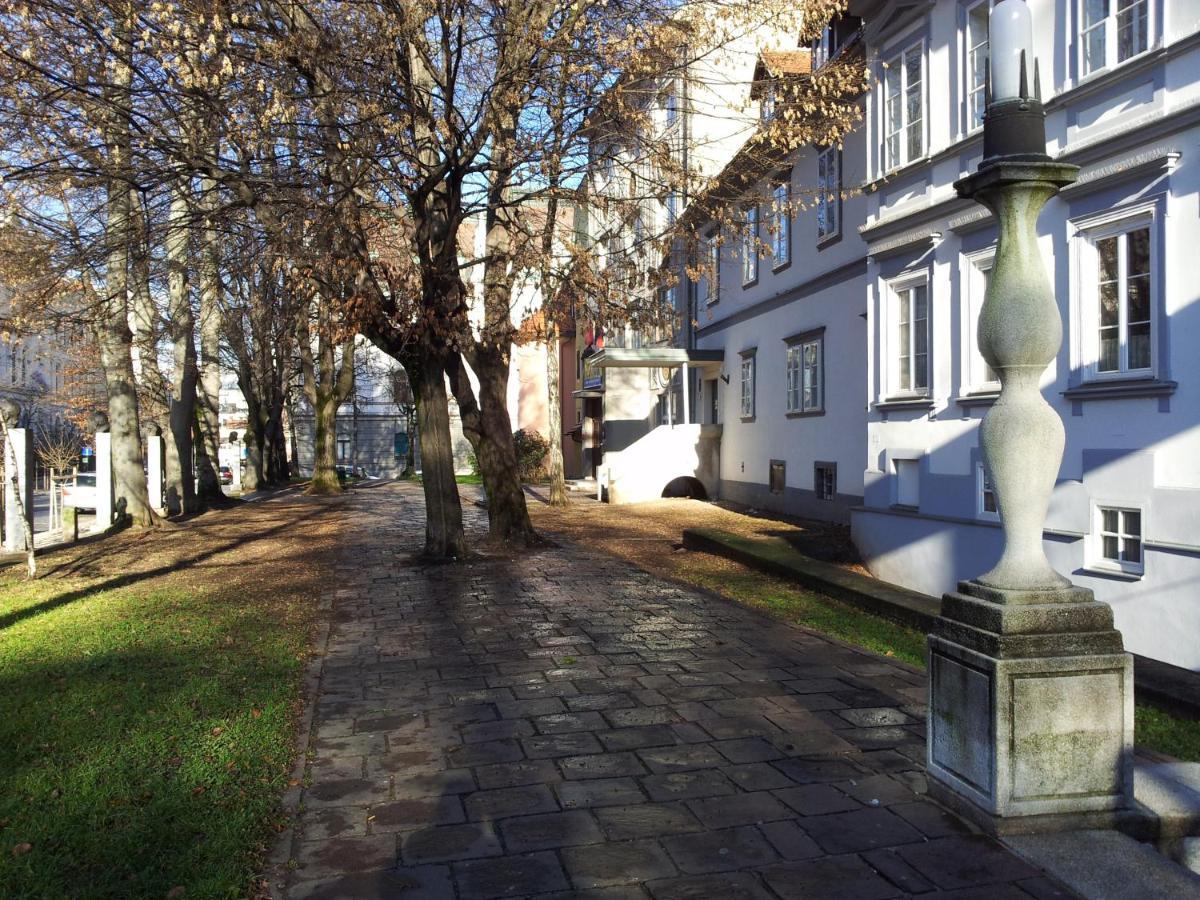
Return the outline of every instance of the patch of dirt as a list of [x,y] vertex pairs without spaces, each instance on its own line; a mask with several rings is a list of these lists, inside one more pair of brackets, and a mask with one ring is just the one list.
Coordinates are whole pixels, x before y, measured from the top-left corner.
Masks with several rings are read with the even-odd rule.
[[[336,545],[342,526],[342,498],[311,498],[289,495],[276,500],[238,504],[210,511],[181,522],[170,522],[164,527],[125,531],[70,546],[64,546],[38,553],[38,579],[69,579],[102,588],[130,586],[153,588],[156,581],[192,587],[262,586],[274,584],[290,593],[318,585],[327,555]],[[11,566],[8,575],[24,567],[21,563]]]
[[[557,508],[534,502],[529,505],[536,526],[629,560],[649,571],[672,576],[678,569],[681,557],[685,559],[691,555],[680,550],[683,529],[694,527],[718,528],[743,537],[779,537],[793,544],[798,551],[818,559],[835,563],[862,574],[869,574],[860,564],[847,527],[830,523],[796,519],[770,518],[724,502],[715,503],[685,499],[659,499],[642,503],[615,506],[572,494],[569,506]],[[741,569],[737,563],[728,563],[730,572]]]

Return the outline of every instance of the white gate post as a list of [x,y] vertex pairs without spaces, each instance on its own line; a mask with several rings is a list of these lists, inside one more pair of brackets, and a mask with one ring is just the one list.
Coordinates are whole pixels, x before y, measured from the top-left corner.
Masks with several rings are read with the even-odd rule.
[[111,435],[108,431],[99,432],[95,433],[96,485],[96,500],[94,531],[104,531],[112,525],[114,513],[114,493],[112,471]]
[[165,447],[164,439],[161,435],[161,429],[156,425],[151,427],[146,440],[147,478],[149,505],[154,509],[161,512],[165,512],[164,479]]

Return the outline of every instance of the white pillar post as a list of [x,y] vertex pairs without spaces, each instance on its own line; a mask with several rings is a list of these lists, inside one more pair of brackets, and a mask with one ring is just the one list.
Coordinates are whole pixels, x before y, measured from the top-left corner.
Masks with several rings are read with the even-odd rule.
[[[5,530],[4,549],[13,552],[22,552],[27,549],[23,521],[28,523],[31,534],[33,527],[33,496],[34,462],[31,436],[28,429],[18,428],[8,428],[10,446],[5,448],[3,461],[5,513]],[[19,493],[20,502],[16,499]]]
[[683,414],[683,423],[687,425],[691,424],[690,415],[690,406],[689,385],[690,375],[688,363],[684,362],[682,366],[682,392]]
[[674,428],[673,405],[673,386],[669,377],[664,394],[667,418],[667,423],[669,428]]
[[112,525],[114,513],[114,494],[112,468],[111,434],[106,431],[95,433],[96,489],[96,503],[94,531],[104,531]]
[[233,451],[231,455],[230,464],[232,478],[231,487],[231,491],[240,493],[242,489],[242,482],[241,449],[241,445],[233,442],[232,447]]
[[146,446],[148,496],[150,505],[154,510],[165,511],[164,479],[165,445],[164,439],[160,434],[152,433],[147,437]]

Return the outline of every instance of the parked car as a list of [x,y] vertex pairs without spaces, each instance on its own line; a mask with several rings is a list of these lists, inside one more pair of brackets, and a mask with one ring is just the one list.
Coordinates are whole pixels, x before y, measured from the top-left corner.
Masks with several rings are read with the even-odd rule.
[[232,467],[223,465],[219,467],[219,479],[221,484],[224,485],[232,484],[233,478]]
[[97,485],[97,476],[93,473],[81,473],[76,475],[73,483],[63,485],[62,492],[63,505],[76,508],[95,511],[96,507]]

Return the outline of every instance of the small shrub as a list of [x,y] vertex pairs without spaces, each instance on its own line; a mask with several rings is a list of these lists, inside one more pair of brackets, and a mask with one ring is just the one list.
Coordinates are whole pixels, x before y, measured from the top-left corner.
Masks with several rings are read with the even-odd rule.
[[546,461],[550,448],[549,441],[536,431],[518,430],[513,436],[519,474],[522,482],[539,481],[546,477]]

